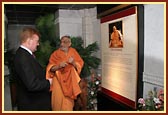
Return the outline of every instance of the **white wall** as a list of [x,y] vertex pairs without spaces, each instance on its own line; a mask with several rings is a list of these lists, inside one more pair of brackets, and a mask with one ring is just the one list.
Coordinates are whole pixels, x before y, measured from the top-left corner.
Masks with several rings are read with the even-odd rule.
[[32,25],[21,25],[13,24],[15,25],[10,25],[9,24],[7,33],[8,35],[7,39],[8,43],[8,48],[9,46],[8,50],[12,50],[16,51],[20,44],[20,33],[24,27],[28,26],[29,28],[30,26],[35,27]]
[[162,4],[148,4],[144,5],[144,15],[145,19],[144,28],[145,32],[144,30],[144,67],[143,79],[144,85],[144,95],[142,96],[146,97],[149,90],[153,90],[154,86],[155,87],[159,89],[164,87],[164,46],[164,5]]
[[61,9],[56,12],[56,17],[55,22],[58,29],[57,36],[62,37],[60,36],[68,35],[76,37],[79,36],[83,38],[85,46],[96,41],[100,41],[100,21],[101,20],[97,19],[97,9],[95,8],[89,8],[91,9],[74,10],[65,10]]

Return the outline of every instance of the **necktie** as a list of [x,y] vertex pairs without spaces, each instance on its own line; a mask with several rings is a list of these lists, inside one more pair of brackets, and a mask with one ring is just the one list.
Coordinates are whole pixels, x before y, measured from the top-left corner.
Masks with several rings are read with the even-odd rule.
[[33,54],[31,55],[35,58],[37,57]]

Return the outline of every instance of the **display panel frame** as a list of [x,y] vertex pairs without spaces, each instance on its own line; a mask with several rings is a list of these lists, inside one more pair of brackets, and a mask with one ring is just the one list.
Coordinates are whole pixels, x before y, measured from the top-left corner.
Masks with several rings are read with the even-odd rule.
[[[102,92],[121,103],[122,103],[132,108],[136,109],[137,101],[138,98],[142,96],[142,87],[143,89],[142,80],[143,65],[144,47],[144,32],[143,28],[144,24],[143,17],[143,7],[140,5],[136,6],[133,6],[123,10],[121,10],[118,12],[113,13],[107,16],[101,18],[101,32],[102,54]],[[111,47],[109,46],[110,38],[110,25],[118,25],[115,23],[118,23],[121,22],[121,24],[119,24],[120,30],[123,35],[123,47]]]

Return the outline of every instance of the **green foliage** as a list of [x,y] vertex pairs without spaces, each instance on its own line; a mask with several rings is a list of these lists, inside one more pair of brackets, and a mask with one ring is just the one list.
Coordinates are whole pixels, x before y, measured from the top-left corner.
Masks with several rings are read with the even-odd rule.
[[46,41],[47,40],[51,41],[55,40],[56,36],[55,32],[56,28],[54,22],[54,14],[47,14],[47,15],[39,17],[40,18],[37,18],[36,22],[36,26],[39,31],[41,35],[41,41]]
[[157,91],[157,88],[154,88],[153,92],[152,90],[148,92],[148,97],[144,99],[142,98],[138,99],[138,110],[141,111],[163,111],[164,109],[164,93],[163,89],[161,89]]
[[96,73],[97,72],[92,72],[91,76],[91,80],[88,81],[88,98],[87,102],[88,100],[87,105],[88,110],[94,111],[97,110],[97,94],[99,90],[100,92],[101,88],[101,76]]
[[45,67],[46,67],[46,66],[48,63],[49,58],[51,54],[55,49],[56,48],[50,45],[51,44],[50,41],[46,40],[48,41],[41,42],[39,47],[38,48],[38,49],[35,53],[35,54],[37,58],[37,59],[42,66]]
[[37,51],[35,53],[37,59],[42,66],[45,67],[47,66],[49,59],[50,56],[53,51],[58,48],[60,42],[59,38],[56,38],[56,28],[54,22],[54,14],[47,14],[47,15],[39,17],[36,21],[36,27],[40,33],[41,37],[40,38],[40,44]]
[[146,110],[149,111],[154,111],[155,109],[155,104],[153,100],[153,98],[149,98],[145,100],[146,104]]
[[72,47],[74,47],[78,52],[81,57],[84,61],[84,65],[80,76],[83,78],[89,76],[91,74],[91,70],[92,68],[97,69],[100,64],[101,60],[92,54],[95,53],[99,48],[97,42],[95,42],[91,44],[90,44],[86,47],[84,49],[83,45],[83,41],[81,37],[72,37],[71,39],[72,43]]

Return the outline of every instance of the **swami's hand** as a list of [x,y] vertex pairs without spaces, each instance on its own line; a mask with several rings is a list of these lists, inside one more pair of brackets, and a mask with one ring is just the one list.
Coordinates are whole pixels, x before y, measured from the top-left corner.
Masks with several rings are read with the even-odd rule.
[[77,67],[77,66],[73,57],[71,56],[68,61],[68,63],[72,64],[76,69]]
[[67,62],[72,64],[74,62],[74,58],[72,57],[71,57],[67,60],[69,61]]
[[55,72],[55,71],[65,67],[65,66],[69,64],[65,62],[61,62],[59,65],[55,65],[51,67],[50,72],[56,73]]
[[69,64],[65,62],[61,62],[59,66],[61,68],[62,68],[68,65]]

